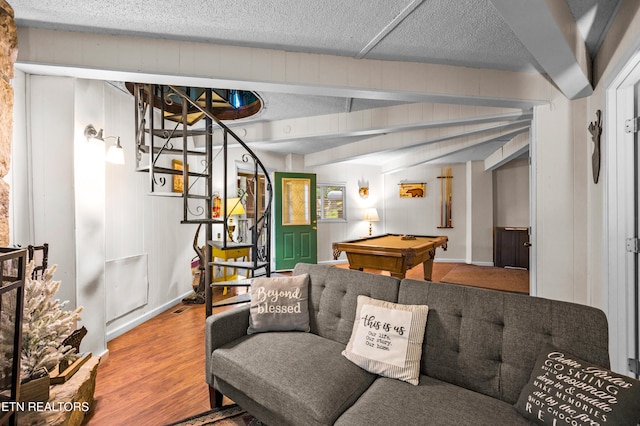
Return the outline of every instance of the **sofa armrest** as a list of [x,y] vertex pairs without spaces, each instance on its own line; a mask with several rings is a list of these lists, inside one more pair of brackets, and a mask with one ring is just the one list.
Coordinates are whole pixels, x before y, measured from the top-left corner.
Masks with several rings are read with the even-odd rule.
[[212,353],[214,350],[247,334],[247,330],[249,325],[249,304],[209,316],[205,322],[205,374],[206,380],[209,385],[213,386],[213,378],[210,365]]

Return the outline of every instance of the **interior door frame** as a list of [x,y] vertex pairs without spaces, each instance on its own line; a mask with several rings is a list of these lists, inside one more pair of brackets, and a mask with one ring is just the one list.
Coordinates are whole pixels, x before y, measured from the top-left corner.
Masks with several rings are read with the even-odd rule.
[[[277,244],[279,240],[279,229],[283,230],[289,227],[295,230],[297,235],[302,237],[305,233],[309,235],[309,257],[300,256],[302,251],[294,255],[296,262],[302,262],[317,263],[317,217],[316,200],[317,180],[315,173],[301,172],[287,172],[274,172],[273,184],[274,186],[274,196],[273,223],[274,228],[273,251],[274,266],[273,270],[278,271],[292,270],[294,265],[289,266],[285,264],[285,259],[281,259],[283,264],[279,264],[279,252]],[[299,179],[308,179],[310,184],[309,193],[309,224],[303,224],[281,225],[282,217],[282,178]],[[294,248],[302,249],[304,244],[295,245],[294,240]],[[296,242],[302,243],[302,238]]]
[[640,45],[636,47],[613,76],[605,90],[604,151],[605,156],[603,209],[604,227],[604,253],[605,259],[603,270],[604,306],[609,322],[609,335],[611,366],[613,370],[629,375],[633,374],[629,368],[628,360],[638,349],[636,326],[629,321],[632,316],[636,297],[634,285],[637,272],[634,267],[636,254],[627,251],[626,243],[627,239],[634,236],[636,225],[635,211],[636,207],[635,180],[637,166],[634,163],[634,147],[636,135],[625,131],[625,120],[635,117],[635,87],[640,81]]

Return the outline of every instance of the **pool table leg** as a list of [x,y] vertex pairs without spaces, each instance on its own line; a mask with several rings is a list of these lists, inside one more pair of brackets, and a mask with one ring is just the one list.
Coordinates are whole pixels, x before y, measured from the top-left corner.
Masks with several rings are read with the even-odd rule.
[[433,263],[433,259],[430,259],[423,262],[423,267],[424,279],[427,281],[431,281],[432,277]]

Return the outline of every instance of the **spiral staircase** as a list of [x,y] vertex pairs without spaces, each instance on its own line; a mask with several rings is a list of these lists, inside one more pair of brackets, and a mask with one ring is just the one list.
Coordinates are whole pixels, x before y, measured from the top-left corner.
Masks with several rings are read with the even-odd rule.
[[[136,170],[149,174],[150,195],[181,198],[183,207],[182,224],[197,224],[205,229],[206,241],[202,255],[208,267],[203,268],[206,315],[211,315],[213,306],[248,302],[247,294],[226,299],[214,305],[212,301],[213,287],[248,286],[248,278],[271,275],[270,265],[272,185],[267,170],[255,153],[228,127],[221,121],[250,115],[258,109],[260,100],[252,98],[246,102],[247,92],[166,85],[128,83],[127,87],[135,96],[136,148]],[[243,229],[234,242],[229,239],[230,221],[234,206],[218,208],[217,200],[233,200],[246,206],[246,219],[242,221]],[[245,271],[247,279],[227,281],[215,279],[215,271],[221,268],[231,268]],[[251,177],[241,186],[237,184],[234,164],[239,157]],[[228,251],[248,253],[244,261],[226,261],[226,256],[212,258],[214,246],[218,253]]]

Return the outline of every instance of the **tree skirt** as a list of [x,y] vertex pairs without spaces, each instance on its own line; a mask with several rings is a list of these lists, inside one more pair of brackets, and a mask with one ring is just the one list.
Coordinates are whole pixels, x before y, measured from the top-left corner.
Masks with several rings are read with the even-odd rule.
[[529,271],[527,270],[492,267],[464,264],[456,266],[443,277],[440,282],[459,284],[472,286],[495,290],[529,294]]
[[203,426],[207,425],[224,426],[266,426],[243,409],[237,405],[233,404],[228,406],[214,409],[169,425],[167,426]]

